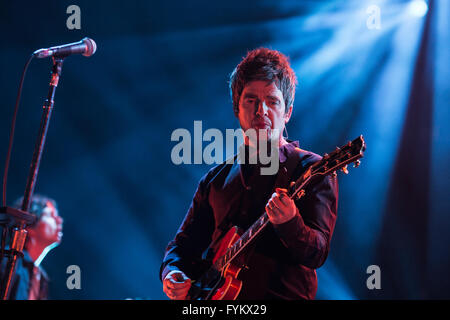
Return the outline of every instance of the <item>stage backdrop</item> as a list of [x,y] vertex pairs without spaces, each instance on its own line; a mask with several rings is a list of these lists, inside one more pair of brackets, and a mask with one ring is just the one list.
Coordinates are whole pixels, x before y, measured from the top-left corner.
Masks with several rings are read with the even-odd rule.
[[[0,165],[4,164],[13,109],[21,72],[28,56],[36,49],[77,41],[86,36],[96,40],[99,49],[92,57],[72,56],[65,60],[35,192],[56,198],[64,221],[63,243],[49,254],[43,264],[51,279],[50,296],[55,299],[120,299],[131,298],[166,299],[158,275],[166,244],[174,235],[188,208],[199,179],[212,166],[205,164],[174,164],[171,159],[173,130],[182,127],[194,133],[194,121],[202,121],[202,129],[235,129],[239,126],[233,114],[228,87],[229,74],[249,49],[263,46],[279,50],[288,55],[299,80],[292,118],[288,126],[289,138],[299,141],[302,148],[322,154],[362,134],[368,147],[361,165],[347,176],[339,175],[340,191],[338,218],[328,260],[318,271],[319,287],[317,299],[450,298],[450,270],[449,137],[449,29],[450,3],[445,0],[430,1],[425,16],[412,7],[409,1],[173,1],[58,1],[34,2],[2,1],[0,5],[0,26],[2,42],[0,53]],[[50,74],[51,60],[36,60],[29,67],[19,111],[7,192],[8,205],[23,194]],[[81,290],[69,290],[66,285],[69,265],[78,265],[81,270]],[[366,284],[369,265],[378,265],[381,271],[381,290],[369,290]],[[77,5],[81,15],[80,29],[69,30],[71,11],[65,12],[70,5]]]

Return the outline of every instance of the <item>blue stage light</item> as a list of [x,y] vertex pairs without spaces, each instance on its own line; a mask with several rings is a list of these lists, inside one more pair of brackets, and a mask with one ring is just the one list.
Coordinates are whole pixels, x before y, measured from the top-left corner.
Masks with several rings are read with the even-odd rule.
[[416,17],[424,17],[428,10],[428,6],[425,0],[413,0],[408,6],[408,13]]

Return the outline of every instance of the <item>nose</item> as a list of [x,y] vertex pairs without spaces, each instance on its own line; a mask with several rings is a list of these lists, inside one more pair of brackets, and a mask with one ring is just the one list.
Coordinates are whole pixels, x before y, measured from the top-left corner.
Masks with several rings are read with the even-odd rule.
[[260,100],[257,104],[257,107],[256,114],[261,116],[262,117],[267,114],[268,107],[267,106],[264,100]]

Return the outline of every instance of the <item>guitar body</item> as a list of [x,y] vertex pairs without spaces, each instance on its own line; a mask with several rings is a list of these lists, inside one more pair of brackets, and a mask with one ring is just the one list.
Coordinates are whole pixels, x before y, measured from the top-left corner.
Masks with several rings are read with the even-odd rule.
[[[242,281],[238,280],[237,277],[242,268],[236,266],[231,263],[224,269],[222,275],[223,283],[215,292],[212,296],[210,300],[235,300],[239,294],[241,290],[242,286]],[[239,240],[242,233],[238,227],[234,226],[226,233],[219,246],[213,260],[213,263],[219,258],[224,255],[229,248],[236,242]]]

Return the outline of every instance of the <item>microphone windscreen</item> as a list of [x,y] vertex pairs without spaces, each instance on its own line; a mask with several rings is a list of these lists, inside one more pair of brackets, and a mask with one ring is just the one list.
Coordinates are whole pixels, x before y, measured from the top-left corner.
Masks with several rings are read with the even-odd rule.
[[96,51],[97,47],[95,41],[87,37],[82,40],[86,45],[87,49],[83,54],[84,56],[88,57],[93,55]]

